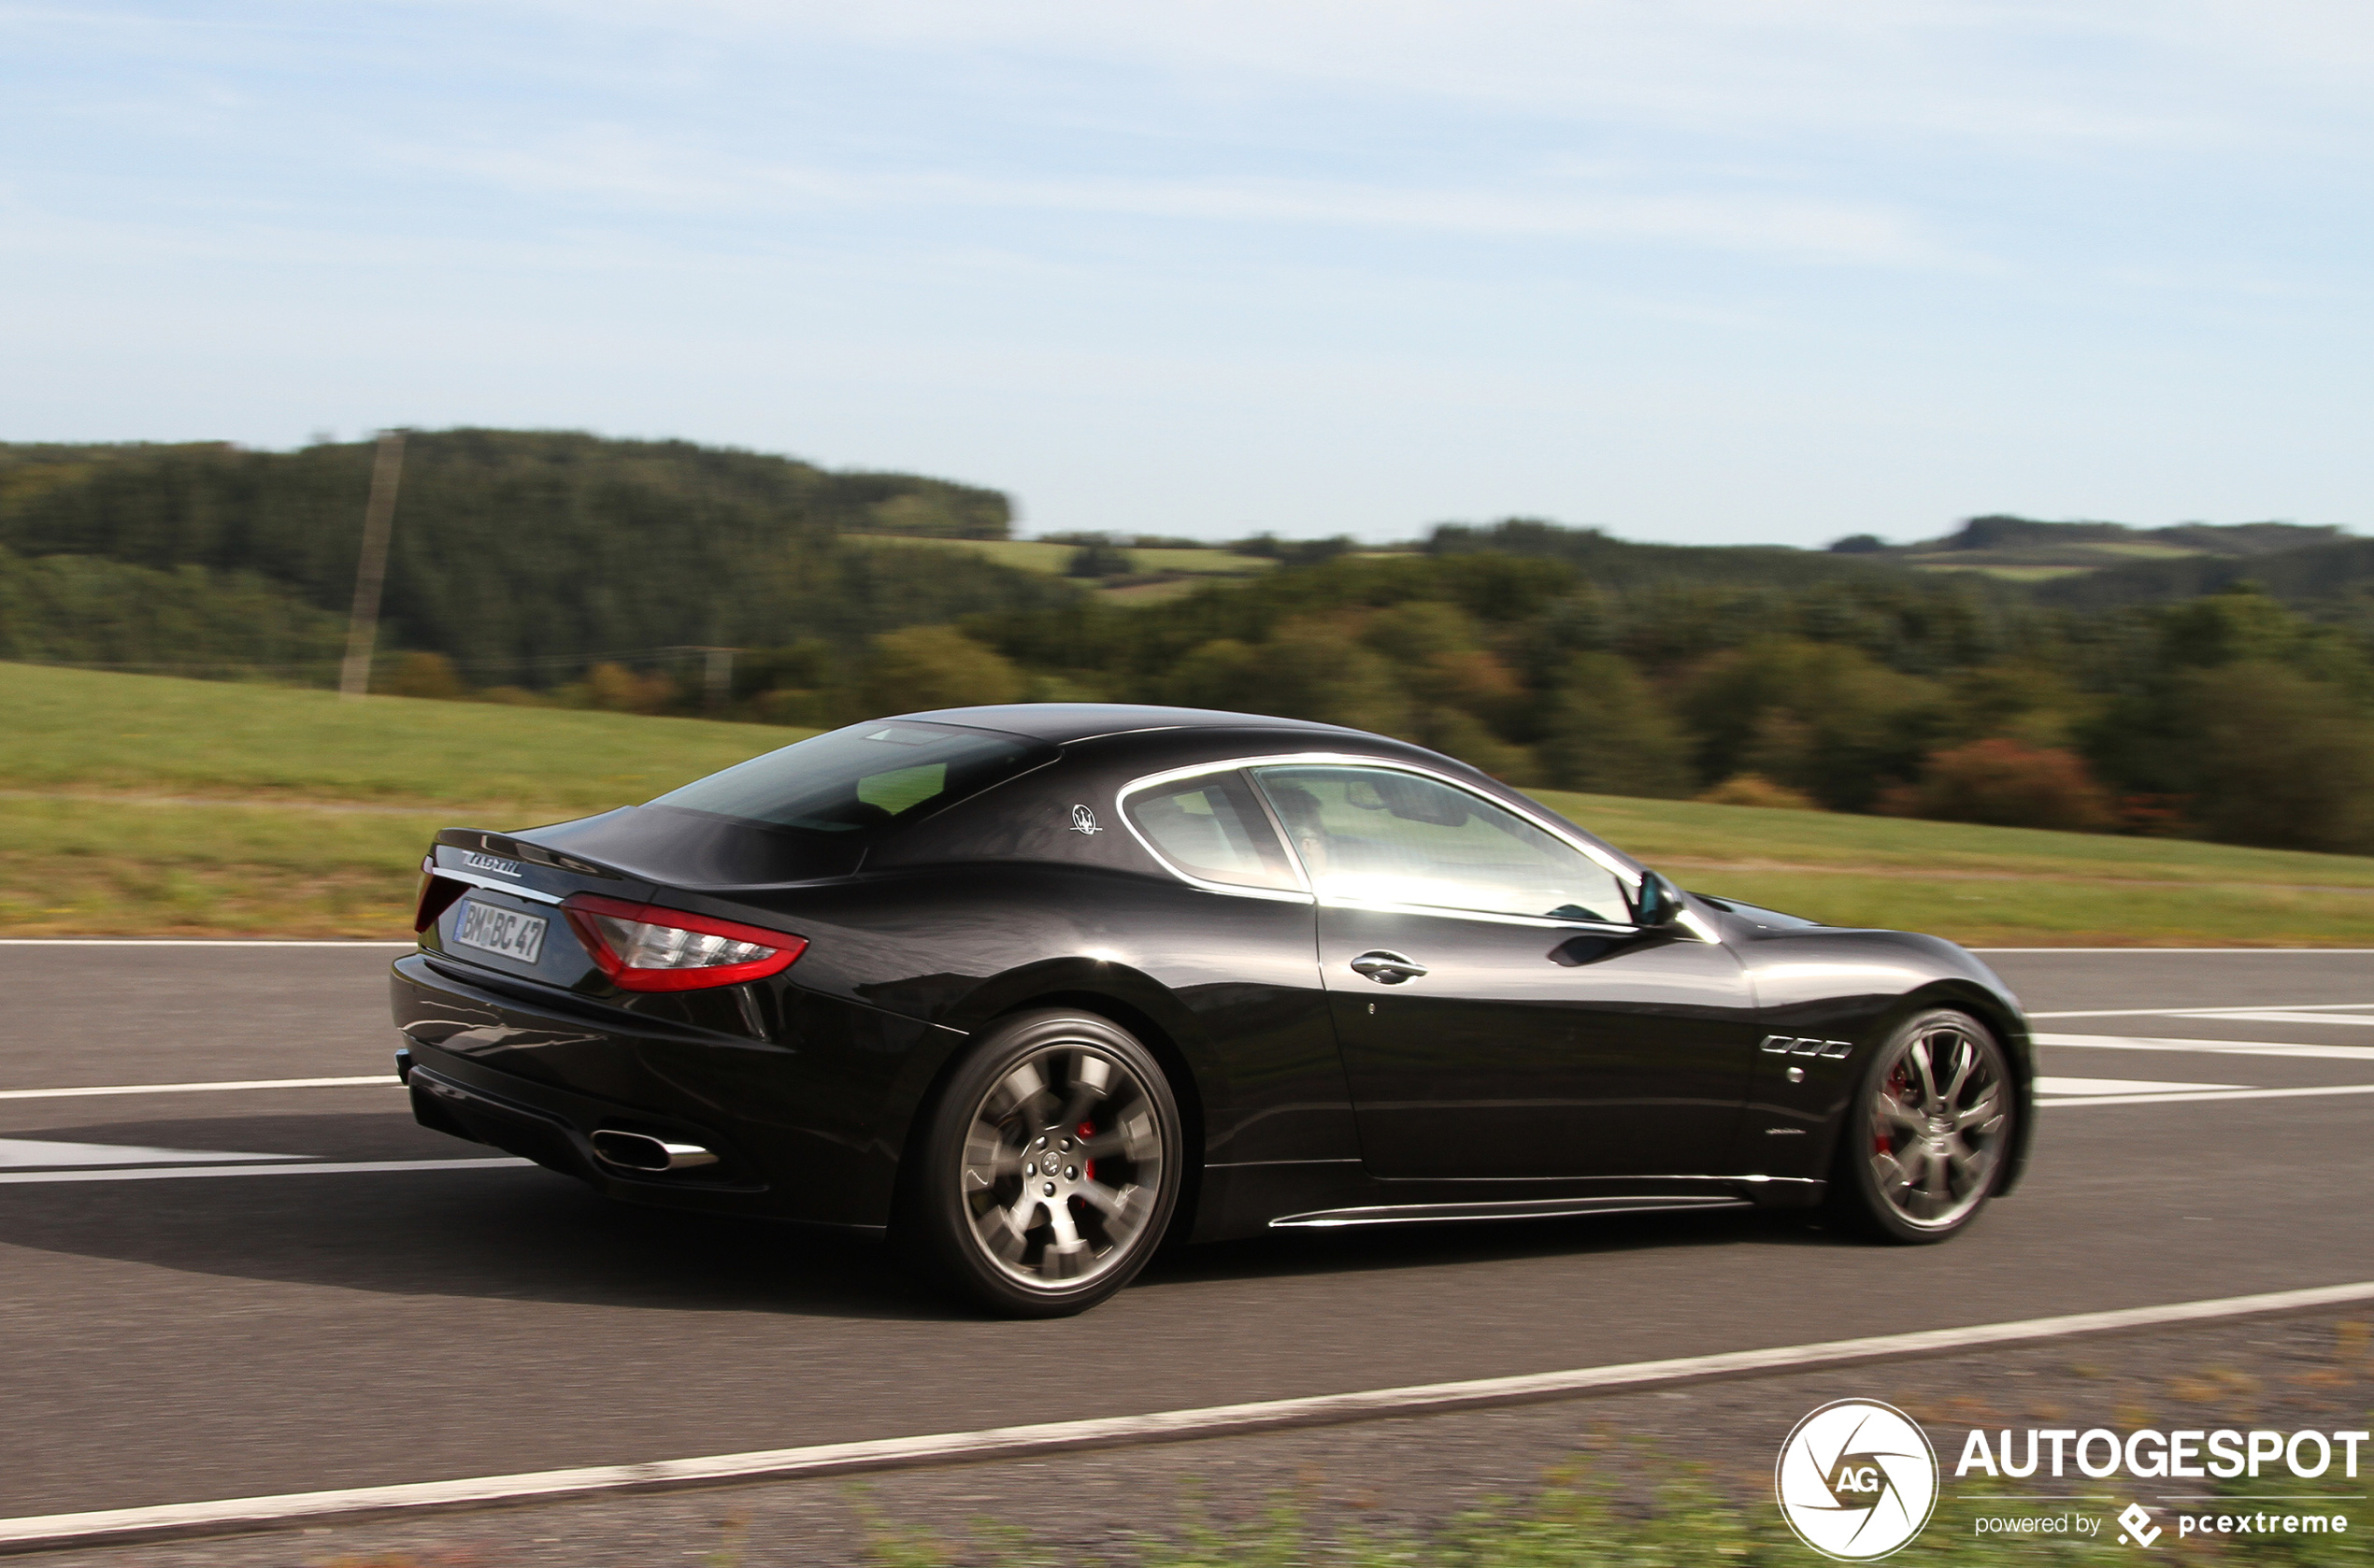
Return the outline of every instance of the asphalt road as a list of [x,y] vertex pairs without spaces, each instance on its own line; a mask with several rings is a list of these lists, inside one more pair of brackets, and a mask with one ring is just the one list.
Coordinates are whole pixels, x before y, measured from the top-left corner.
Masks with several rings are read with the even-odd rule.
[[[0,1183],[0,1420],[17,1435],[0,1470],[0,1517],[686,1456],[1494,1376],[2353,1281],[2374,1275],[2374,1095],[2321,1091],[2374,1083],[2374,955],[2287,952],[1991,954],[2038,1019],[2050,1091],[2030,1182],[1949,1247],[1896,1250],[1850,1244],[1785,1216],[1665,1216],[1384,1233],[1304,1233],[1181,1252],[1095,1313],[1057,1323],[982,1322],[911,1289],[866,1245],[611,1206],[565,1179],[525,1168],[120,1178],[218,1161],[436,1162],[490,1153],[415,1128],[393,1087],[22,1097],[21,1090],[385,1073],[384,948],[0,946],[0,1162],[105,1179]],[[25,1148],[25,1141],[106,1146],[96,1152]]]

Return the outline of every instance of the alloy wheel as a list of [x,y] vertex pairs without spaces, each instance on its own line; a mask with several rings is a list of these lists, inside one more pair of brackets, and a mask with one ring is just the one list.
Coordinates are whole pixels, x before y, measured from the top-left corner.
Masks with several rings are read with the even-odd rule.
[[1923,1232],[1954,1228],[1986,1199],[2005,1154],[2013,1112],[2011,1088],[2002,1050],[1991,1037],[1942,1018],[1916,1029],[1898,1041],[1879,1066],[1868,1115],[1869,1165],[1877,1194],[1904,1224]]
[[1008,1067],[981,1096],[967,1125],[958,1176],[960,1195],[975,1244],[999,1272],[1018,1285],[1036,1290],[1076,1290],[1133,1258],[1156,1216],[1169,1151],[1147,1088],[1127,1064],[1088,1042],[1057,1041],[1044,1045]]

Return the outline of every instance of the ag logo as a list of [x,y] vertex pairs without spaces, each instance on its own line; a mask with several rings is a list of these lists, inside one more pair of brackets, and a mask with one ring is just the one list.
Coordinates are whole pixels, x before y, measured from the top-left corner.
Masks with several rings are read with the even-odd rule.
[[1093,835],[1102,831],[1094,811],[1085,805],[1074,805],[1070,810],[1070,824],[1073,830],[1086,835]]
[[1912,1540],[1928,1521],[1938,1495],[1938,1468],[1934,1450],[1920,1427],[1894,1406],[1848,1399],[1822,1406],[1801,1420],[1783,1444],[1776,1468],[1776,1495],[1784,1519],[1807,1547],[1838,1561],[1862,1561],[1886,1557]]

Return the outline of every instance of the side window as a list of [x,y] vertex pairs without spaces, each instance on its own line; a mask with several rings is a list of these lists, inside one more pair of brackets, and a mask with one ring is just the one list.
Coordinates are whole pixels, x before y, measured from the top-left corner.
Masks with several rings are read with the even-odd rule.
[[1321,898],[1628,924],[1630,911],[1618,878],[1602,865],[1517,816],[1466,792],[1413,775],[1357,766],[1294,766],[1261,769],[1257,777]]
[[1133,793],[1123,806],[1130,820],[1162,856],[1180,870],[1204,880],[1238,886],[1299,891],[1299,883],[1268,820],[1239,773],[1197,777]]

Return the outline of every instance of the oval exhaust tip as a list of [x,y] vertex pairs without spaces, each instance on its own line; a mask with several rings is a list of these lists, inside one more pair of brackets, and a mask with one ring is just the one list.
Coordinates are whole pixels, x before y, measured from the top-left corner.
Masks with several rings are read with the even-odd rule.
[[597,1156],[608,1164],[641,1172],[666,1172],[718,1163],[719,1156],[705,1147],[694,1144],[667,1141],[646,1134],[608,1129],[594,1133],[590,1139]]

